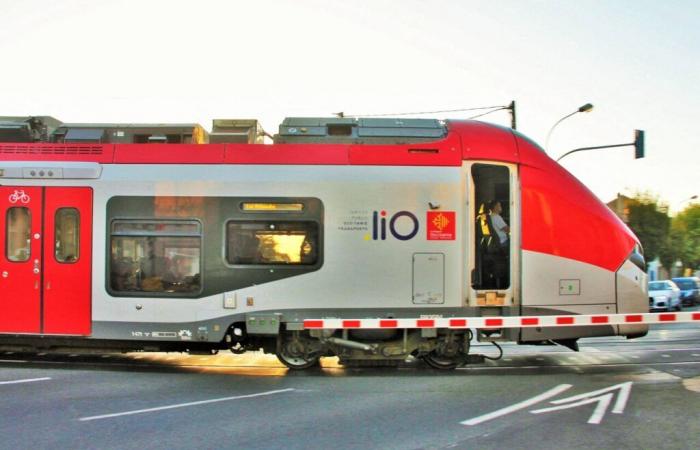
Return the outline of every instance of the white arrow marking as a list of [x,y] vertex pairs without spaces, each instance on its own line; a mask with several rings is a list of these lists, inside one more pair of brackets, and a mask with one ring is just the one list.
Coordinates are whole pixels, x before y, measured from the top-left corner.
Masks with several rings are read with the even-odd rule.
[[532,398],[488,414],[460,422],[462,424],[471,426],[479,424],[511,413],[523,409],[525,409],[535,404],[560,394],[572,387],[572,385],[566,384],[562,384],[544,393]]
[[549,403],[562,406],[558,406],[531,411],[534,414],[538,414],[573,408],[597,402],[598,404],[588,421],[591,424],[599,424],[602,420],[614,396],[614,391],[619,390],[618,398],[613,407],[612,412],[616,414],[622,414],[625,408],[631,392],[632,382],[626,382],[614,386],[550,402]]
[[532,414],[538,414],[573,408],[597,402],[598,404],[588,421],[591,424],[600,424],[612,400],[613,394],[609,393],[598,397],[588,398],[575,403],[574,403],[531,411]]
[[630,395],[633,382],[626,382],[606,388],[570,397],[549,402],[557,405],[570,402],[575,402],[582,399],[589,398],[602,394],[617,390],[618,388],[620,391],[617,400],[612,410],[613,413],[619,414],[623,413]]

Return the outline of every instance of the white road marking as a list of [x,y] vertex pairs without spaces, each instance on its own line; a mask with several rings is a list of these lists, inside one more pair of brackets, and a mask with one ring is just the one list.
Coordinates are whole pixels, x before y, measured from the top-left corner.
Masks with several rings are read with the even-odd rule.
[[613,391],[620,389],[618,397],[613,407],[612,412],[616,414],[622,414],[625,408],[631,392],[633,382],[626,382],[606,388],[562,399],[549,402],[559,406],[547,408],[531,411],[532,414],[538,414],[568,409],[597,402],[598,404],[587,422],[590,424],[600,424],[614,395]]
[[79,418],[78,421],[88,421],[132,415],[166,410],[214,403],[242,399],[266,396],[293,391],[296,389],[290,388],[284,389],[264,392],[260,393],[236,396],[199,401],[177,404],[151,408],[116,413],[87,417]]
[[661,357],[666,358],[670,358],[671,355],[667,354],[662,354]]
[[618,398],[612,411],[614,413],[619,414],[623,413],[632,388],[632,382],[626,382],[602,389],[586,393],[563,399],[553,401],[549,402],[556,405],[579,400],[610,392],[619,389],[620,391]]
[[564,405],[536,410],[530,411],[533,414],[538,414],[573,408],[597,402],[598,404],[587,422],[590,424],[600,424],[604,416],[606,411],[612,400],[613,394],[609,393],[601,396],[585,399],[578,402]]
[[562,384],[544,393],[521,402],[485,415],[460,422],[462,424],[472,426],[506,415],[519,410],[527,408],[535,404],[555,396],[571,388],[573,385],[566,384]]
[[40,381],[44,381],[51,380],[51,378],[49,377],[44,377],[40,378],[24,379],[19,380],[5,381],[0,381],[0,385],[18,384],[22,383],[26,383]]

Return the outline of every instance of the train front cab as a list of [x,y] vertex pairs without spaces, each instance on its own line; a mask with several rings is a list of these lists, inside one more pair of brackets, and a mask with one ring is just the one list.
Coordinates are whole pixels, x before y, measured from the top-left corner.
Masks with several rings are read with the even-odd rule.
[[[530,140],[516,132],[494,129],[490,130],[498,132],[469,145],[472,160],[465,157],[462,167],[466,193],[465,234],[466,261],[464,277],[466,287],[465,304],[471,314],[481,316],[642,313],[647,312],[646,277],[641,249],[635,236],[597,197]],[[578,337],[619,335],[631,337],[645,336],[648,326],[638,325],[506,329],[479,333],[480,339],[539,343],[555,340],[572,344]],[[488,204],[499,200],[502,208],[501,216],[510,226],[507,246],[499,247],[491,224],[483,220],[489,213]],[[504,134],[510,134],[515,140],[504,139]],[[496,160],[487,157],[487,148]]]
[[89,336],[91,332],[92,203],[92,188],[86,187],[0,186],[0,334]]

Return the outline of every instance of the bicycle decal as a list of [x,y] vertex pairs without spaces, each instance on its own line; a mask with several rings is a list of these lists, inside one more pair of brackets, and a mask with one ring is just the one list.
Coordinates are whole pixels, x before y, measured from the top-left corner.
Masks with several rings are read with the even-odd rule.
[[20,202],[23,204],[28,204],[31,200],[30,196],[23,191],[25,190],[15,190],[13,194],[10,194],[8,198],[9,202],[14,204],[18,202]]

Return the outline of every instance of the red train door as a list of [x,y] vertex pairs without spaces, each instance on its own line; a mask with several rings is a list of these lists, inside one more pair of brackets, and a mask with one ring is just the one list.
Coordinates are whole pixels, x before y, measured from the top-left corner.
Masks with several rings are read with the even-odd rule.
[[65,188],[52,187],[46,188],[44,200],[44,263],[43,286],[43,333],[56,334],[89,335],[91,328],[91,272],[92,190],[88,188],[69,187]]
[[42,233],[42,199],[43,189],[39,187],[9,187],[1,186],[0,191],[0,228],[2,235],[0,242],[0,332],[19,333],[39,333],[41,329],[41,287]]
[[35,187],[0,187],[0,231],[3,235],[0,244],[0,327],[0,333],[13,333],[89,335],[91,328],[91,266],[92,192],[91,188]]

